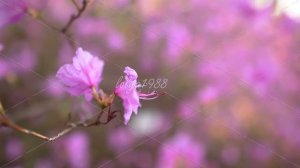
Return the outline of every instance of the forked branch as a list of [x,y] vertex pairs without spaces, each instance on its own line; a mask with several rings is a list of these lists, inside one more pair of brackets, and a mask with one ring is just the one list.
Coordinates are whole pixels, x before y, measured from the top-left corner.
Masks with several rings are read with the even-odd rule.
[[79,6],[75,0],[72,0],[72,1],[75,6],[77,10],[77,13],[76,14],[72,14],[66,25],[61,29],[61,32],[64,34],[66,34],[68,30],[75,21],[79,18],[80,18],[80,17],[87,7],[90,1],[88,0],[84,0],[82,1],[82,5],[80,8]]
[[90,121],[94,119],[93,118],[86,120],[82,122],[68,122],[67,127],[68,125],[68,127],[56,135],[52,137],[48,137],[46,136],[31,130],[24,128],[23,127],[18,125],[11,120],[6,115],[4,112],[3,108],[1,108],[1,102],[0,105],[0,126],[3,126],[8,127],[14,129],[19,132],[34,136],[35,137],[45,140],[49,141],[53,141],[68,133],[74,129],[80,127],[89,127],[94,126],[105,125],[109,123],[110,121],[116,117],[116,113],[120,111],[111,111],[111,106],[108,107],[108,109],[106,121],[102,122],[101,119],[104,113],[104,109],[101,110],[94,120],[95,121]]

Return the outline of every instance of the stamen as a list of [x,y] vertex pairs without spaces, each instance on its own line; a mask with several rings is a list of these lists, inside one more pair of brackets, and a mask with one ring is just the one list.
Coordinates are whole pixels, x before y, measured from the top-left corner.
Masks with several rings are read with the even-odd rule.
[[139,98],[145,100],[152,100],[157,98],[165,94],[164,92],[158,93],[160,92],[154,91],[148,94],[143,93],[139,93]]

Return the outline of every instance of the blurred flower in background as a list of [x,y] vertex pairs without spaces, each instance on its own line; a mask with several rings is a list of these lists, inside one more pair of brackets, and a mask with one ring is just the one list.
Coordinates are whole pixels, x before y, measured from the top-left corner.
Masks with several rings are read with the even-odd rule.
[[[99,87],[109,93],[114,93],[122,99],[115,99],[112,108],[117,110],[117,118],[104,125],[97,127],[80,128],[39,146],[40,141],[31,136],[22,134],[8,128],[0,127],[0,167],[45,167],[154,168],[243,167],[300,167],[300,139],[299,133],[300,90],[299,41],[300,37],[299,20],[300,2],[289,0],[178,0],[141,0],[137,1],[123,0],[102,1],[98,0],[89,1],[84,11],[71,25],[65,33],[61,31],[84,4],[85,0],[41,0],[0,0],[0,99],[8,116],[15,122],[48,135],[55,135],[66,127],[66,122],[73,121],[83,122],[98,114],[99,106],[93,101],[86,101],[77,96],[70,96],[64,93],[66,89],[55,76],[57,70],[63,66],[64,72],[59,76],[61,81],[76,90],[76,95],[87,93],[91,97],[91,86]],[[135,84],[129,95],[125,90],[114,91],[126,66],[133,67],[122,82]],[[123,111],[127,114],[125,122],[129,120],[131,114],[140,106],[139,99],[156,97],[158,93],[165,93],[157,99],[143,102],[138,114],[125,126],[123,122]],[[78,47],[84,48],[88,53],[83,50],[76,54],[81,59],[75,59],[68,67]],[[165,87],[158,87],[159,81],[166,79]]]
[[163,144],[159,157],[158,168],[162,168],[187,167],[201,167],[201,163],[203,163],[203,151],[201,146],[200,146],[195,142],[188,136],[187,135],[179,134],[171,140],[170,141]]
[[28,7],[27,3],[23,0],[12,0],[8,1],[6,0],[2,0],[0,6],[0,28],[1,28],[6,25],[12,23],[19,21],[21,18],[25,16],[27,11]]

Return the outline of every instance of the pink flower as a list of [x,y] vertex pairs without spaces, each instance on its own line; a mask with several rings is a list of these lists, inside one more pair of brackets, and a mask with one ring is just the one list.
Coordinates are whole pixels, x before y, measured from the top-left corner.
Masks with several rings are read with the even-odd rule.
[[137,113],[138,107],[142,107],[141,106],[139,99],[139,96],[137,90],[136,91],[137,85],[137,78],[138,76],[135,70],[129,67],[125,67],[124,74],[125,72],[125,81],[118,85],[115,90],[115,94],[120,97],[123,101],[123,106],[125,110],[124,113],[125,124],[127,124],[131,116],[131,115],[133,111],[136,115]]
[[166,168],[183,167],[187,167],[192,168],[197,167],[201,167],[201,163],[203,162],[204,158],[204,148],[193,139],[189,136],[185,134],[178,134],[177,136],[163,144],[161,148],[157,168]]
[[89,167],[90,163],[90,143],[89,138],[86,134],[79,132],[78,132],[71,135],[64,141],[69,163],[70,165],[70,167],[77,168],[82,168]]
[[86,100],[90,101],[92,98],[92,89],[94,88],[98,89],[98,86],[101,80],[102,70],[103,70],[104,62],[97,57],[96,57],[92,55],[88,52],[83,50],[82,48],[78,48],[75,56],[73,59],[73,64],[67,64],[61,67],[58,71],[56,77],[67,87],[69,94],[77,96],[81,95],[85,95]]
[[5,0],[0,2],[0,27],[2,27],[8,24],[16,22],[20,20],[25,15],[28,8],[27,5],[24,0]]
[[5,145],[5,153],[8,160],[13,159],[20,156],[20,155],[24,154],[24,147],[22,141],[19,139],[14,138],[10,138]]
[[125,81],[121,82],[115,89],[115,94],[120,97],[123,101],[124,113],[124,119],[125,124],[127,124],[133,111],[136,115],[138,111],[138,107],[141,107],[140,100],[140,99],[151,100],[156,98],[160,95],[156,92],[154,92],[147,94],[143,93],[139,93],[137,90],[138,85],[137,84],[137,78],[138,76],[135,70],[127,66],[124,71],[125,75]]
[[261,57],[258,61],[253,63],[246,66],[242,72],[243,78],[249,85],[251,85],[254,92],[260,95],[263,95],[267,93],[267,92],[276,81],[280,73],[280,68],[272,59],[265,56],[266,57]]

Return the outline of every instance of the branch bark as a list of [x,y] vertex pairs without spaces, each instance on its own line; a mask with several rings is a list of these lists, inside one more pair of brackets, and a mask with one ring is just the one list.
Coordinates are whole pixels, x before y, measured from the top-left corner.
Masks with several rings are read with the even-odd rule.
[[76,43],[73,37],[68,31],[74,22],[81,17],[82,14],[86,9],[91,0],[82,0],[82,6],[80,7],[76,1],[77,0],[71,0],[77,10],[77,12],[76,14],[72,14],[69,19],[65,26],[61,28],[58,28],[50,24],[48,24],[46,20],[42,17],[41,13],[40,13],[33,9],[29,8],[26,12],[30,17],[37,20],[41,23],[54,30],[58,32],[67,37],[68,40],[73,48],[76,48]]
[[9,119],[4,113],[4,112],[1,111],[0,113],[0,117],[1,125],[12,128],[20,132],[27,134],[32,135],[36,137],[40,138],[44,140],[50,140],[50,138],[46,136],[31,130],[27,129],[24,128],[16,124]]
[[70,19],[69,20],[65,26],[61,29],[61,32],[64,34],[66,34],[68,30],[75,21],[79,18],[80,18],[80,17],[87,7],[89,3],[89,0],[83,0],[82,3],[82,7],[78,7],[80,6],[73,0],[72,1],[75,5],[77,9],[77,14],[75,14],[71,15]]
[[93,118],[86,120],[82,122],[78,122],[74,123],[69,122],[67,125],[68,127],[56,135],[52,137],[48,137],[46,136],[31,130],[24,128],[23,127],[16,124],[12,121],[5,115],[4,111],[0,109],[0,126],[4,126],[9,127],[16,130],[17,131],[45,140],[49,141],[53,141],[68,133],[74,129],[80,127],[90,127],[94,126],[105,125],[109,123],[110,121],[116,117],[116,114],[114,114],[120,111],[111,111],[111,107],[109,105],[108,110],[108,114],[107,118],[105,122],[101,122],[101,119],[104,113],[104,109],[100,111],[96,118],[93,122],[90,122]]

